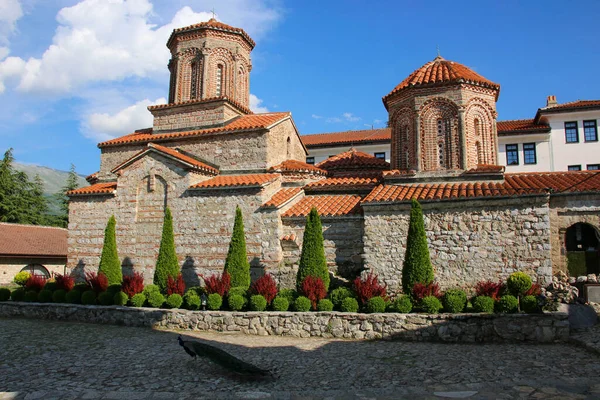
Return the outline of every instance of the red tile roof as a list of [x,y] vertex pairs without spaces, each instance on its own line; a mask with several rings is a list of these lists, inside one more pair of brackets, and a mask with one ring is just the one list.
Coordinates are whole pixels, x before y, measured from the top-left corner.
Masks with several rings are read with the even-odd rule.
[[271,113],[247,115],[242,116],[222,127],[218,127],[189,131],[166,133],[160,133],[154,134],[147,130],[144,130],[103,142],[98,144],[99,148],[118,145],[143,143],[164,141],[215,134],[221,134],[242,131],[263,130],[287,117],[291,114],[285,111],[280,113]]
[[465,172],[465,174],[475,174],[496,173],[500,173],[504,171],[505,170],[505,166],[495,165],[485,164],[481,164],[476,166],[476,168],[473,168]]
[[218,188],[241,187],[258,187],[274,181],[281,175],[273,173],[267,173],[265,174],[232,175],[220,175],[210,179],[201,182],[190,187],[190,189],[209,189]]
[[316,207],[320,216],[339,216],[359,214],[360,212],[360,208],[359,203],[362,197],[357,195],[323,195],[319,196],[306,196],[281,216],[284,217],[304,217],[308,215],[313,207]]
[[99,171],[96,172],[89,175],[85,178],[88,183],[93,184],[97,182],[98,181],[98,177]]
[[389,169],[390,165],[389,163],[382,159],[377,158],[371,155],[352,148],[348,151],[339,154],[329,158],[317,164],[316,166],[328,171],[339,170],[359,170],[363,171],[367,169],[385,170]]
[[597,108],[600,108],[600,100],[579,100],[570,102],[554,105],[556,106],[546,107],[541,109],[542,112],[563,111],[573,109]]
[[335,132],[331,133],[315,134],[301,136],[301,140],[307,148],[311,148],[338,145],[351,145],[360,143],[381,142],[391,142],[391,128],[383,128],[378,129],[353,131]]
[[67,229],[52,227],[39,226],[4,223],[0,223],[0,256],[27,256],[40,257],[44,256],[49,257],[67,257]]
[[522,120],[515,120],[497,121],[497,131],[499,135],[510,135],[526,133],[543,132],[550,132],[550,126],[546,124],[536,124],[533,119],[524,119]]
[[446,60],[438,55],[435,59],[427,63],[412,73],[398,85],[387,95],[383,97],[384,103],[392,95],[403,89],[411,87],[446,85],[453,83],[460,83],[465,82],[499,90],[500,85],[488,80],[464,65],[451,61]]
[[299,187],[295,187],[293,188],[282,188],[271,197],[268,201],[263,204],[263,207],[272,207],[276,208],[282,206],[290,200],[297,196],[303,189]]
[[384,178],[392,177],[407,176],[414,176],[416,173],[416,171],[411,169],[412,170],[406,169],[394,169],[396,170],[383,171],[382,174]]
[[250,37],[243,29],[234,27],[231,26],[218,21],[214,18],[212,18],[208,21],[195,24],[185,27],[174,29],[168,41],[167,42],[167,46],[170,47],[170,44],[174,37],[179,34],[191,31],[205,29],[210,29],[239,34],[251,45],[251,49],[255,47],[255,43]]
[[414,198],[421,201],[450,200],[464,198],[474,198],[531,195],[549,193],[596,192],[600,192],[600,172],[584,171],[580,172],[558,172],[506,174],[504,182],[453,183],[431,184],[389,185],[379,185],[364,199],[363,204],[384,202],[399,202],[408,201]]
[[117,182],[102,182],[100,183],[96,183],[90,186],[76,189],[65,193],[69,196],[88,195],[100,195],[113,194],[117,188]]
[[318,168],[313,165],[303,162],[295,160],[287,160],[275,166],[274,166],[269,169],[270,172],[306,172],[319,174],[324,175],[328,172],[324,170],[319,168]]
[[173,108],[190,105],[197,104],[202,104],[221,101],[226,101],[246,114],[254,114],[251,110],[240,103],[234,100],[230,99],[226,96],[219,96],[215,97],[202,99],[193,99],[181,102],[175,103],[162,104],[149,106],[146,108],[150,111],[158,110],[168,108]]
[[218,169],[201,162],[198,160],[185,154],[181,153],[177,150],[152,143],[148,143],[147,148],[139,152],[110,171],[114,173],[123,168],[129,165],[136,160],[142,157],[149,152],[157,152],[174,159],[184,164],[193,170],[215,175],[219,173]]
[[366,175],[364,176],[347,176],[331,177],[310,183],[304,187],[306,190],[310,190],[343,189],[352,189],[371,188],[377,185],[381,179],[380,177]]

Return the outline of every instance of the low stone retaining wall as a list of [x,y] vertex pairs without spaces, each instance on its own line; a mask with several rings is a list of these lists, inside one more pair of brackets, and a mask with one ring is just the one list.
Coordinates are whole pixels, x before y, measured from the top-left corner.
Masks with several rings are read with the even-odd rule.
[[2,302],[0,306],[0,317],[16,317],[59,320],[144,327],[224,332],[236,332],[255,335],[282,335],[287,336],[362,339],[395,339],[413,341],[472,342],[547,342],[567,341],[569,337],[569,321],[566,313],[525,314],[440,314],[436,315],[416,314],[368,314],[329,312],[294,313],[290,312],[241,312],[172,310],[145,308],[86,306],[81,305]]

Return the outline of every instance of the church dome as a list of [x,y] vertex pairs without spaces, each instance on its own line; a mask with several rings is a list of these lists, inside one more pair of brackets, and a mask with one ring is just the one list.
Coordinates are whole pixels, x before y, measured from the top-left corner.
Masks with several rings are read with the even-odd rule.
[[185,27],[174,29],[167,43],[167,47],[170,48],[173,40],[176,36],[186,33],[208,29],[242,36],[247,42],[250,46],[251,50],[255,46],[255,42],[250,37],[243,29],[234,27],[231,26],[218,21],[214,18],[212,18],[208,21],[195,24]]
[[443,86],[456,83],[467,83],[494,89],[499,90],[500,85],[490,81],[475,72],[469,68],[459,63],[453,61],[449,61],[438,55],[435,59],[427,63],[412,73],[383,98],[384,104],[390,96],[391,96],[406,88],[421,87]]

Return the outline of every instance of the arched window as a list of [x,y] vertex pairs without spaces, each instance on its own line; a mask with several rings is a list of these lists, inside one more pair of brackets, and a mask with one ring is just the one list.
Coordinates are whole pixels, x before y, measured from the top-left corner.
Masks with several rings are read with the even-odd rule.
[[190,99],[195,99],[199,97],[198,85],[199,77],[199,64],[200,64],[198,60],[196,60],[192,62],[191,67],[191,82],[190,95]]
[[47,279],[51,277],[49,272],[43,265],[39,264],[29,264],[20,271],[25,271],[30,273],[32,275],[36,275],[41,276]]
[[475,118],[474,121],[474,130],[476,135],[480,136],[481,134],[481,128],[480,124],[479,119]]
[[289,136],[287,139],[287,145],[286,149],[287,159],[291,158],[291,139]]
[[218,66],[217,64],[216,76],[216,80],[215,84],[216,88],[216,96],[219,96],[218,97],[222,95],[223,87],[223,69],[224,69],[223,65],[219,64]]
[[482,152],[482,147],[480,142],[478,141],[477,140],[476,145],[477,161],[477,165],[485,164],[484,156]]
[[438,156],[438,164],[439,168],[446,168],[446,155],[445,142],[446,124],[444,120],[438,118],[437,123],[437,134]]

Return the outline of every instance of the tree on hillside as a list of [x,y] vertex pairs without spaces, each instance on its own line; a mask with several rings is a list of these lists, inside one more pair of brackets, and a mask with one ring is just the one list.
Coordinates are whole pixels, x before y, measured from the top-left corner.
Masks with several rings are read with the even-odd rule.
[[243,218],[241,210],[238,205],[236,208],[236,212],[233,230],[228,252],[225,262],[224,270],[230,275],[231,282],[230,287],[242,287],[246,289],[250,288],[250,265],[248,261],[245,237],[244,231]]
[[118,257],[116,238],[116,221],[113,214],[109,219],[105,231],[103,248],[102,251],[99,266],[99,273],[103,273],[108,279],[109,285],[120,284],[122,281],[122,275],[121,264]]
[[156,266],[154,276],[153,283],[159,286],[161,292],[166,293],[168,280],[168,276],[176,279],[180,271],[179,265],[175,249],[172,214],[168,206],[165,211],[161,242]]
[[64,228],[68,226],[69,199],[66,193],[79,187],[78,180],[78,176],[75,169],[75,165],[72,163],[65,183],[65,184],[61,189],[61,191],[55,194],[55,196],[59,202],[61,215],[60,213],[59,218]]
[[410,294],[415,283],[429,284],[433,281],[434,277],[424,225],[422,210],[421,205],[413,198],[411,208],[409,226],[405,254],[402,272],[402,284],[404,293]]
[[300,260],[297,275],[297,279],[296,283],[298,291],[302,291],[302,283],[307,276],[311,276],[321,278],[327,291],[329,287],[330,279],[324,248],[321,220],[316,208],[313,207],[307,217],[304,233]]

